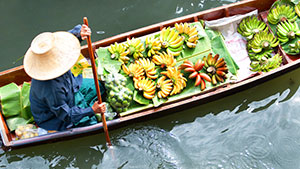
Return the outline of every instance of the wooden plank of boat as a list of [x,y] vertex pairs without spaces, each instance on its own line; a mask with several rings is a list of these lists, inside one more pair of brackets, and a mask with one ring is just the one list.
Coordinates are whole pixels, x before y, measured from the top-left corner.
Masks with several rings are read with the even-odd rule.
[[[247,79],[238,82],[225,84],[193,96],[164,104],[158,107],[148,108],[130,115],[118,118],[107,122],[107,124],[110,130],[124,126],[131,123],[157,117],[176,112],[218,99],[252,87],[298,68],[300,65],[300,60],[294,59],[290,59],[286,54],[282,53],[287,61],[284,65],[267,73],[262,74],[258,73]],[[174,26],[175,23],[186,22],[192,22],[200,20],[198,19],[208,20],[212,20],[235,15],[238,14],[243,14],[257,9],[261,13],[268,10],[274,2],[275,0],[247,0],[220,7],[196,13],[156,24],[118,35],[113,37],[98,41],[93,43],[94,48],[104,47],[116,42],[123,42],[129,37],[138,37],[153,33],[158,31],[164,27],[170,26]],[[102,122],[91,126],[75,128],[65,131],[52,133],[27,139],[15,140],[15,136],[9,132],[4,118],[1,113],[0,127],[1,137],[5,148],[16,148],[60,140],[64,139],[64,140],[85,135],[95,134],[102,130],[103,132]],[[14,82],[20,85],[25,81],[30,82],[30,78],[24,71],[23,66],[20,66],[6,71],[0,72],[0,86],[3,86],[12,82]],[[88,56],[87,46],[83,46],[81,51],[86,56]]]

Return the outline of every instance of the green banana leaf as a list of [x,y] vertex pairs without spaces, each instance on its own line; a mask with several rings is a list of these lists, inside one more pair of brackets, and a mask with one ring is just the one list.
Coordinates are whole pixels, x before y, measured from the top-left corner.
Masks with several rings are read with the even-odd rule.
[[30,90],[30,83],[24,82],[21,89],[21,102],[22,106],[21,111],[21,117],[22,117],[27,120],[32,119],[33,119],[33,118],[30,108],[30,102],[29,98]]
[[2,113],[6,119],[10,117],[19,115],[21,112],[20,92],[20,88],[14,83],[11,83],[9,84],[4,86],[0,88],[0,94],[2,110]]
[[98,48],[96,51],[98,58],[97,57],[96,61],[98,64],[98,73],[103,72],[103,75],[110,73],[118,73],[120,69],[122,63],[121,62],[117,60],[113,60],[110,58],[110,54],[107,48]]
[[177,62],[180,61],[194,57],[200,55],[209,51],[211,51],[212,46],[211,45],[210,40],[202,26],[200,22],[195,22],[190,25],[192,25],[196,27],[198,32],[199,39],[196,47],[192,49],[187,47],[184,43],[184,49],[181,55],[179,55],[181,56],[176,58]]
[[213,47],[212,46],[213,53],[218,54],[222,57],[224,57],[225,60],[227,64],[229,71],[234,75],[236,75],[239,68],[235,61],[233,59],[230,55],[229,51],[228,50],[225,46],[226,46],[224,40],[224,39],[221,33],[217,31],[213,30],[209,28],[206,28],[206,32],[210,38],[211,40],[211,44]]
[[34,121],[30,108],[29,94],[30,92],[30,83],[24,82],[21,89],[15,83],[11,83],[7,85],[0,88],[0,94],[1,100],[2,112],[6,120],[8,127],[11,131],[15,130],[19,125],[23,125],[25,124],[34,122]]
[[28,124],[28,120],[26,120],[23,118],[18,116],[16,117],[12,117],[7,119],[6,122],[10,130],[11,131],[15,131],[13,130],[17,129],[17,127],[21,125],[25,125]]

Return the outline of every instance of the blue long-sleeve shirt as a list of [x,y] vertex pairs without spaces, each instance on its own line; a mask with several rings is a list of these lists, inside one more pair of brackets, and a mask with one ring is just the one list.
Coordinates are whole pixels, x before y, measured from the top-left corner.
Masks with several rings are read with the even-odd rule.
[[47,130],[55,130],[59,131],[67,129],[72,127],[81,120],[84,116],[93,116],[94,112],[91,107],[85,108],[81,108],[75,105],[74,96],[77,91],[78,93],[82,80],[82,76],[80,75],[75,78],[72,74],[70,70],[68,72],[57,78],[51,80],[41,81],[32,79],[31,84],[30,96],[31,108],[32,113],[35,120],[38,126],[43,128]]
[[[82,76],[74,77],[70,70],[68,72],[57,78],[51,80],[41,81],[32,79],[31,84],[30,96],[31,108],[32,113],[35,120],[38,126],[43,128],[47,130],[54,130],[61,131],[72,127],[84,117],[87,116],[93,116],[94,112],[91,107],[85,108],[81,108],[75,105],[74,96],[76,92],[78,92],[82,82]],[[81,25],[77,25],[72,30],[68,31],[72,33],[81,41],[80,33]]]

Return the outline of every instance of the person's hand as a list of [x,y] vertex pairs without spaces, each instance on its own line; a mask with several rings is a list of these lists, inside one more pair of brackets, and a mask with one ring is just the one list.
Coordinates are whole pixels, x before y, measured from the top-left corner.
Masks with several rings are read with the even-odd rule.
[[106,109],[105,103],[103,103],[99,104],[97,100],[92,107],[93,111],[96,113],[105,113]]
[[88,38],[86,37],[91,35],[91,30],[87,25],[83,24],[81,28],[80,35],[81,35],[81,39],[83,40],[87,39]]

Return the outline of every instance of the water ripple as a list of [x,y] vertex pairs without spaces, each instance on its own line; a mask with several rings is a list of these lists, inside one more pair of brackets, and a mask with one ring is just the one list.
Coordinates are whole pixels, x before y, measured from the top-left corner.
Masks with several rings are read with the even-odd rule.
[[267,138],[263,135],[259,135],[253,134],[254,135],[250,135],[246,138],[245,145],[246,143],[245,150],[246,154],[256,159],[261,159],[265,158],[271,153],[272,149],[271,145],[272,145]]

